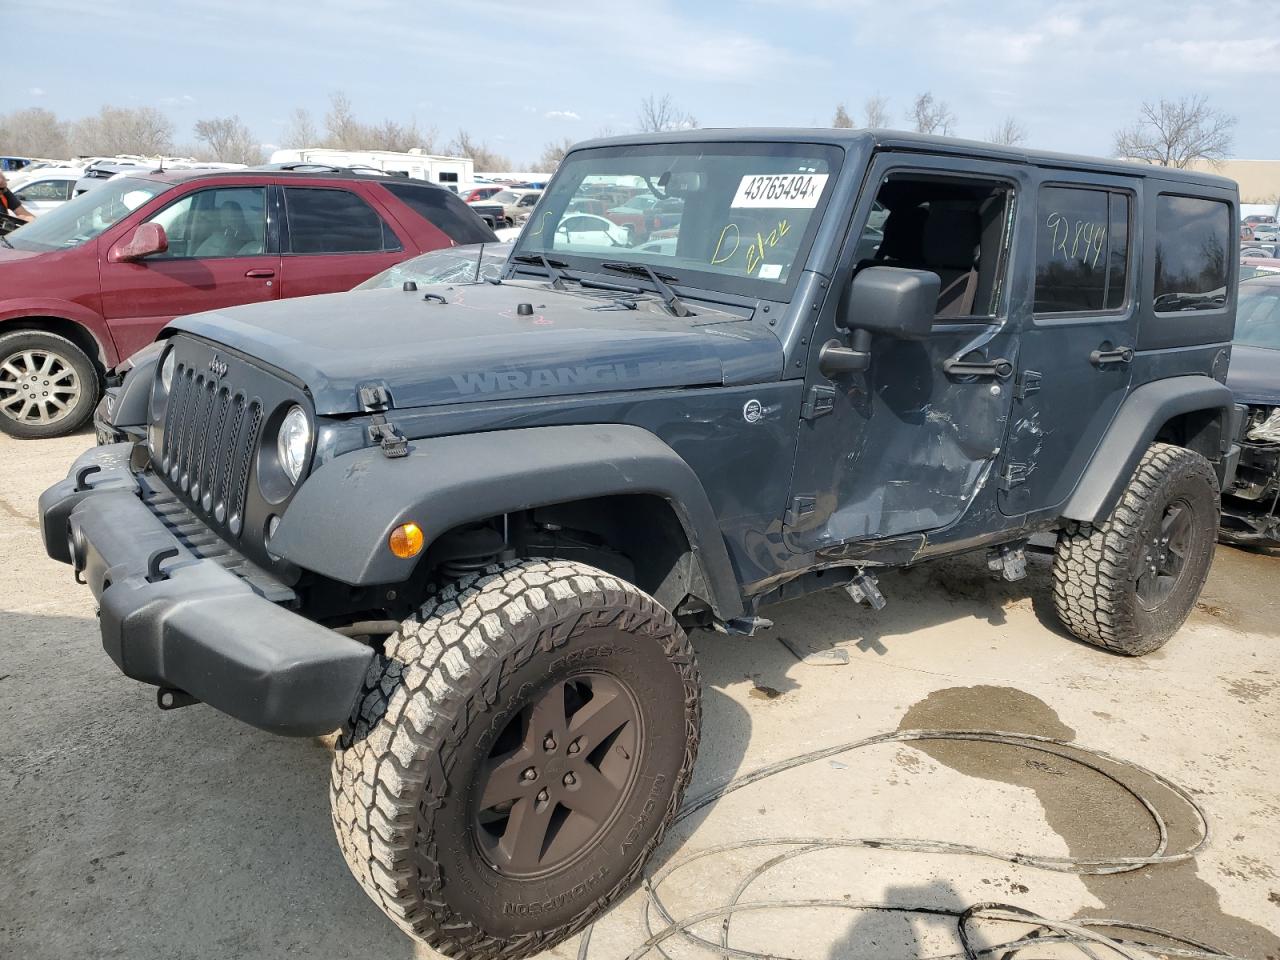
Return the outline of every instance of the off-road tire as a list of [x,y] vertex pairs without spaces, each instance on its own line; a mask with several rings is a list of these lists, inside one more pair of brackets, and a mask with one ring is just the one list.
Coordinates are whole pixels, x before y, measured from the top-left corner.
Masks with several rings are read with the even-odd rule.
[[[1219,521],[1219,484],[1211,464],[1200,453],[1158,442],[1148,449],[1110,516],[1100,524],[1069,522],[1059,533],[1053,570],[1055,608],[1060,619],[1077,638],[1112,652],[1132,656],[1147,654],[1163,646],[1184,623],[1199,596],[1212,562]],[[1181,504],[1190,512],[1189,540],[1179,573],[1168,596],[1156,606],[1144,606],[1139,597],[1138,582],[1146,567],[1155,532],[1171,505]]]
[[[0,335],[0,366],[31,351],[34,355],[54,356],[74,374],[78,388],[77,396],[67,411],[49,423],[41,423],[26,419],[18,419],[0,409],[0,431],[20,439],[43,439],[61,436],[74,432],[88,421],[98,400],[101,388],[99,374],[93,362],[80,347],[66,337],[45,331],[26,329]],[[10,390],[0,391],[0,404],[15,396]],[[46,392],[42,381],[36,387],[37,392]]]
[[[446,956],[471,960],[508,960],[530,956],[581,930],[638,878],[679,807],[695,763],[701,717],[698,671],[689,639],[667,610],[635,587],[585,564],[554,560],[525,560],[496,565],[438,591],[386,641],[385,656],[376,657],[351,720],[339,738],[332,767],[331,800],[335,832],[346,861],[365,892],[401,928]],[[608,671],[636,690],[644,735],[632,777],[607,828],[552,875],[528,879],[501,875],[483,858],[471,824],[477,802],[474,771],[482,770],[491,745],[540,683],[545,687],[576,670]]]

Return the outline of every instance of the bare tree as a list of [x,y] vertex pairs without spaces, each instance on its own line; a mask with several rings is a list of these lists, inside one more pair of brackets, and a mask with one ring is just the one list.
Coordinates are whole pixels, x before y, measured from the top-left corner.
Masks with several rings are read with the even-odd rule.
[[364,147],[361,125],[356,119],[349,99],[344,92],[338,91],[330,95],[330,106],[325,116],[326,138],[326,145],[335,148],[356,149]]
[[953,132],[956,121],[956,117],[945,102],[937,100],[930,91],[917,95],[906,117],[914,126],[915,131],[924,134],[938,134],[946,136]]
[[153,107],[130,108],[126,107],[103,106],[97,115],[84,118],[72,124],[68,139],[71,151],[79,154],[111,156],[120,154],[157,155],[171,151],[173,144],[173,123]]
[[566,137],[560,140],[547,143],[544,148],[541,158],[532,167],[533,171],[553,173],[574,143],[573,139]]
[[509,170],[511,166],[510,159],[489,148],[487,144],[475,139],[465,130],[459,130],[455,139],[446,146],[446,151],[452,155],[472,158],[477,171],[496,172]]
[[1184,168],[1201,159],[1216,163],[1226,158],[1233,144],[1233,130],[1237,121],[1235,117],[1210,106],[1204,95],[1171,100],[1161,99],[1157,104],[1143,103],[1138,120],[1132,127],[1116,132],[1115,151],[1118,156],[1170,167]]
[[309,111],[299,107],[294,110],[282,140],[284,146],[292,148],[302,148],[318,146],[320,139]]
[[1000,125],[989,132],[986,139],[992,143],[1011,146],[1019,145],[1027,140],[1028,135],[1024,126],[1015,117],[1007,117]]
[[880,95],[875,95],[868,98],[864,104],[864,116],[865,126],[869,129],[876,129],[887,128],[891,123],[888,105],[888,98]]
[[831,125],[833,128],[846,129],[854,127],[854,123],[848,112],[843,102],[837,105]]
[[663,132],[698,128],[699,124],[695,117],[676,106],[670,94],[664,94],[660,98],[652,94],[642,100],[637,117],[637,122],[640,132]]
[[197,121],[194,127],[194,134],[197,140],[207,145],[213,159],[226,162],[257,164],[263,162],[263,151],[248,128],[237,115]]
[[16,111],[0,117],[0,142],[7,151],[24,156],[47,158],[62,158],[70,155],[67,138],[67,124],[59,120],[55,114],[44,108],[30,108]]

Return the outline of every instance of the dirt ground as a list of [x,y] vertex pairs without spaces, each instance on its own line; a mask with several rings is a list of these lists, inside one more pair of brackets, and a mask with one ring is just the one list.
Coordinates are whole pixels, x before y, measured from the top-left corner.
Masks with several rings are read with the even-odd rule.
[[[807,960],[933,956],[959,950],[950,918],[853,910],[861,902],[960,910],[979,901],[1014,904],[1050,918],[1107,917],[1164,928],[1241,957],[1280,959],[1280,556],[1220,547],[1209,584],[1191,622],[1162,650],[1138,661],[1111,656],[1070,640],[1052,618],[1047,559],[1034,558],[1030,578],[1014,585],[992,582],[981,557],[939,563],[882,578],[889,607],[877,615],[835,593],[774,607],[775,630],[753,639],[695,636],[704,680],[704,739],[691,796],[733,775],[810,751],[900,729],[979,728],[1072,740],[1142,764],[1187,789],[1208,815],[1211,841],[1195,859],[1114,876],[1078,876],[969,855],[895,852],[829,843],[840,838],[920,838],[1059,857],[1145,856],[1159,840],[1144,809],[1120,786],[1077,764],[1013,747],[970,743],[891,743],[822,758],[734,792],[678,824],[655,860],[662,904],[677,919],[725,906],[754,869],[793,847],[743,845],[690,861],[692,855],[731,841],[797,839],[807,851],[764,872],[741,894],[744,903],[821,900],[828,904],[736,913],[728,940],[732,948]],[[162,714],[151,690],[121,676],[100,648],[91,594],[44,554],[36,521],[36,498],[93,439],[82,435],[28,444],[0,437],[0,563],[9,573],[0,591],[0,956],[31,960],[83,958],[412,958],[429,956],[383,918],[346,873],[332,836],[325,797],[329,748],[323,740],[273,738],[201,706]],[[596,924],[587,957],[624,958],[646,940],[645,895],[637,890]],[[847,665],[802,664],[781,639],[800,652],[846,650]],[[1193,831],[1187,808],[1174,805],[1168,828],[1174,849]],[[670,957],[715,957],[673,937],[661,945]],[[579,954],[576,938],[546,955],[567,960]],[[719,938],[718,916],[693,928],[704,938]],[[1035,956],[1084,956],[1047,946]],[[984,924],[978,938],[1009,935]]]

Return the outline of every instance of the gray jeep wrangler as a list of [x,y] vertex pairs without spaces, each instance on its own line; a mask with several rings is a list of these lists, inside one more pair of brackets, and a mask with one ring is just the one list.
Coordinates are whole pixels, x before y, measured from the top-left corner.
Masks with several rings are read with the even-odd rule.
[[[984,549],[996,574],[1017,579],[1030,537],[1056,532],[1054,601],[1064,623],[1077,637],[1116,653],[1139,655],[1165,644],[1190,613],[1213,558],[1220,489],[1234,473],[1239,425],[1226,378],[1236,301],[1237,192],[1232,182],[1199,174],[887,132],[710,130],[588,142],[567,155],[498,281],[317,297],[181,318],[116,399],[147,422],[145,440],[91,449],[40,500],[45,546],[99,598],[103,647],[126,675],[156,686],[162,708],[201,701],[267,731],[316,736],[340,727],[331,781],[333,823],[348,864],[370,897],[403,929],[450,957],[526,957],[578,931],[635,882],[681,803],[699,744],[700,694],[691,628],[754,634],[768,604],[836,586],[879,608],[876,571]],[[641,244],[583,210],[644,193],[664,210]]]

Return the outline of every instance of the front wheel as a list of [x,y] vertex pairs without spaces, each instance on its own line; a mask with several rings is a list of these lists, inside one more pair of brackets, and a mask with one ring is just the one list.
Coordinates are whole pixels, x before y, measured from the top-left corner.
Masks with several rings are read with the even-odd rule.
[[1060,620],[1080,639],[1113,652],[1135,657],[1162,647],[1187,619],[1207,578],[1213,556],[1219,521],[1219,486],[1212,466],[1200,453],[1158,442],[1148,449],[1110,516],[1102,524],[1070,523],[1060,532],[1054,564],[1054,601]]
[[75,431],[89,419],[97,402],[99,386],[97,369],[83,350],[66,337],[40,330],[20,330],[0,336],[0,430],[14,437],[25,439],[41,439],[60,436]]
[[348,730],[339,739],[333,766],[331,797],[335,830],[347,863],[367,894],[403,929],[449,957],[474,959],[529,957],[581,929],[632,884],[678,809],[696,757],[700,723],[699,680],[690,641],[666,609],[631,585],[586,565],[564,561],[528,560],[498,565],[438,592],[387,641],[386,656],[376,659]]

